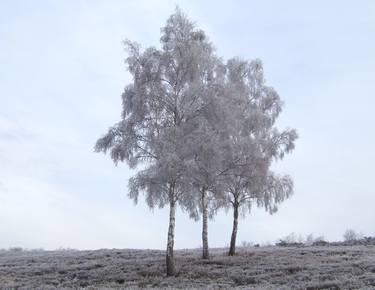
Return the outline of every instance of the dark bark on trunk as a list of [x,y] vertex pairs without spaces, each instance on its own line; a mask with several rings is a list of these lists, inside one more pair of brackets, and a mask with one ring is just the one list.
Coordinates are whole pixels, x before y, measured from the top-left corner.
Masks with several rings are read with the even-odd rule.
[[203,253],[202,258],[204,259],[208,259],[209,257],[208,237],[208,209],[207,194],[206,190],[203,189],[201,193],[202,195],[202,223],[203,221],[202,228],[202,237]]
[[175,275],[174,251],[174,238],[175,218],[175,210],[176,210],[174,201],[171,201],[170,204],[169,224],[168,235],[167,247],[166,256],[166,260],[167,276],[171,276]]
[[235,202],[233,205],[233,226],[231,238],[230,245],[229,253],[227,254],[230,256],[235,256],[236,240],[238,225],[238,212],[239,204]]

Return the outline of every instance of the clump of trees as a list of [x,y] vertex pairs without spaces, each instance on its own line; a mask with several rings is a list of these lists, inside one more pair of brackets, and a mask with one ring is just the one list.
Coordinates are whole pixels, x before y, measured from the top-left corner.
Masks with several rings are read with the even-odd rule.
[[269,170],[272,162],[280,160],[293,150],[297,134],[294,129],[280,130],[276,128],[275,123],[282,109],[283,104],[277,92],[265,83],[261,60],[250,61],[237,58],[232,58],[225,62],[217,56],[214,47],[204,32],[198,28],[177,8],[161,31],[160,48],[152,47],[142,49],[136,42],[124,41],[128,52],[126,63],[133,81],[126,86],[122,98],[122,111],[121,120],[110,128],[96,143],[95,148],[97,152],[109,153],[115,163],[126,162],[132,169],[143,163],[142,169],[129,180],[129,197],[136,202],[143,193],[149,208],[169,206],[169,222],[166,257],[167,275],[175,275],[174,254],[175,208],[180,207],[194,219],[202,218],[202,230],[203,258],[209,258],[208,235],[208,220],[221,208],[231,208],[233,212],[233,229],[231,235],[229,255],[235,254],[239,215],[248,213],[253,206],[262,207],[271,214],[277,210],[277,205],[293,194],[293,182],[289,176],[281,176]]

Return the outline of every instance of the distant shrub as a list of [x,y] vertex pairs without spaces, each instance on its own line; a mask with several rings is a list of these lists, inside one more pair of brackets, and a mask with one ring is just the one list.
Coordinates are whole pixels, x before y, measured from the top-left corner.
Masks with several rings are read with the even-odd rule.
[[66,247],[59,247],[57,250],[57,251],[70,252],[75,251],[79,251],[77,249]]
[[305,240],[304,243],[306,246],[312,246],[312,244],[313,244],[315,240],[313,235],[312,233],[308,235],[307,235]]
[[322,237],[318,237],[313,243],[312,246],[326,246],[330,244],[329,242],[325,240],[323,236]]
[[301,242],[297,242],[297,241],[296,237],[294,233],[292,233],[280,239],[279,240],[276,244],[276,246],[284,247],[295,246],[301,246],[305,245]]
[[357,233],[357,232],[352,229],[347,229],[343,235],[344,241],[347,242],[353,242],[357,240],[361,239],[361,235]]
[[363,237],[362,239],[364,243],[364,244],[369,245],[375,245],[375,237],[365,237],[367,236]]
[[299,242],[295,242],[289,243],[288,242],[283,240],[278,240],[280,241],[276,243],[276,246],[285,247],[300,247],[304,246],[304,244]]
[[281,240],[285,241],[287,244],[291,244],[296,243],[296,237],[294,233],[295,232],[291,233],[283,238]]
[[249,248],[254,246],[254,243],[252,242],[247,241],[243,240],[241,243],[241,247],[245,248]]
[[8,251],[13,252],[21,252],[25,250],[21,247],[12,247],[8,249],[10,250]]
[[260,245],[260,247],[267,247],[274,246],[272,245],[274,244],[269,241],[265,241],[266,242],[262,242]]

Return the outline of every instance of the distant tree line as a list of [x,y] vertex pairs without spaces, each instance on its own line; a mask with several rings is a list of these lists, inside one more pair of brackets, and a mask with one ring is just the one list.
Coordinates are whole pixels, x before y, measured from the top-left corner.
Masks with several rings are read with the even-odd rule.
[[[342,246],[365,245],[375,245],[375,237],[367,236],[362,235],[364,234],[359,233],[352,229],[348,229],[344,232],[342,241],[336,241],[330,242],[326,240],[324,236],[315,237],[311,234],[307,235],[305,239],[299,234],[298,239],[294,233],[290,234],[278,240],[275,245],[283,247],[300,246]],[[242,241],[242,245],[246,247],[254,246],[251,242]]]
[[278,130],[275,123],[282,109],[283,103],[276,91],[265,83],[261,60],[249,61],[235,57],[225,61],[218,57],[212,44],[203,31],[199,29],[177,8],[161,31],[161,48],[149,47],[143,50],[136,42],[124,41],[129,55],[126,60],[128,70],[132,76],[132,82],[126,86],[122,96],[122,111],[121,120],[112,126],[96,143],[95,148],[97,152],[109,153],[115,163],[126,161],[132,169],[142,164],[142,169],[129,180],[129,197],[136,202],[143,193],[149,208],[169,206],[169,221],[166,257],[167,275],[175,275],[174,256],[175,211],[178,206],[196,220],[202,218],[202,258],[209,259],[208,233],[208,219],[213,217],[220,208],[231,208],[233,212],[233,228],[231,233],[229,255],[235,255],[239,216],[248,213],[253,206],[262,207],[271,214],[277,210],[277,205],[293,194],[293,183],[291,177],[278,175],[269,169],[273,161],[280,160],[294,149],[297,134],[294,129]]
[[[241,244],[241,248],[247,248],[270,247],[276,246],[281,247],[294,247],[317,246],[356,246],[360,245],[367,246],[375,246],[375,236],[365,236],[361,233],[356,232],[352,229],[347,229],[343,235],[343,240],[339,241],[334,241],[330,242],[326,240],[324,236],[318,236],[316,237],[312,234],[307,235],[305,238],[300,235],[298,237],[293,233],[281,238],[275,243],[268,242],[260,244],[249,241],[242,240]],[[11,247],[6,249],[4,248],[0,248],[0,252],[10,252],[14,253],[25,252],[42,252],[47,251],[42,248],[33,248]],[[75,252],[80,250],[72,248],[66,248],[60,247],[53,251],[64,252]]]

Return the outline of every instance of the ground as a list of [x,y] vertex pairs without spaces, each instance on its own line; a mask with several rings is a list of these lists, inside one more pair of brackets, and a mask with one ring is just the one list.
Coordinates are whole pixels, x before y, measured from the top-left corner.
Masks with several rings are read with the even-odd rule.
[[0,251],[0,289],[61,289],[65,288],[106,289],[117,288],[136,289],[140,288],[199,289],[356,289],[375,289],[375,246],[327,246],[323,247],[279,247],[241,248],[235,257],[227,257],[224,249],[212,249],[210,260],[201,260],[199,250],[180,250],[175,253],[177,272],[176,277],[165,277],[165,257],[163,251],[151,250],[118,250],[74,251],[70,250],[54,251]]

